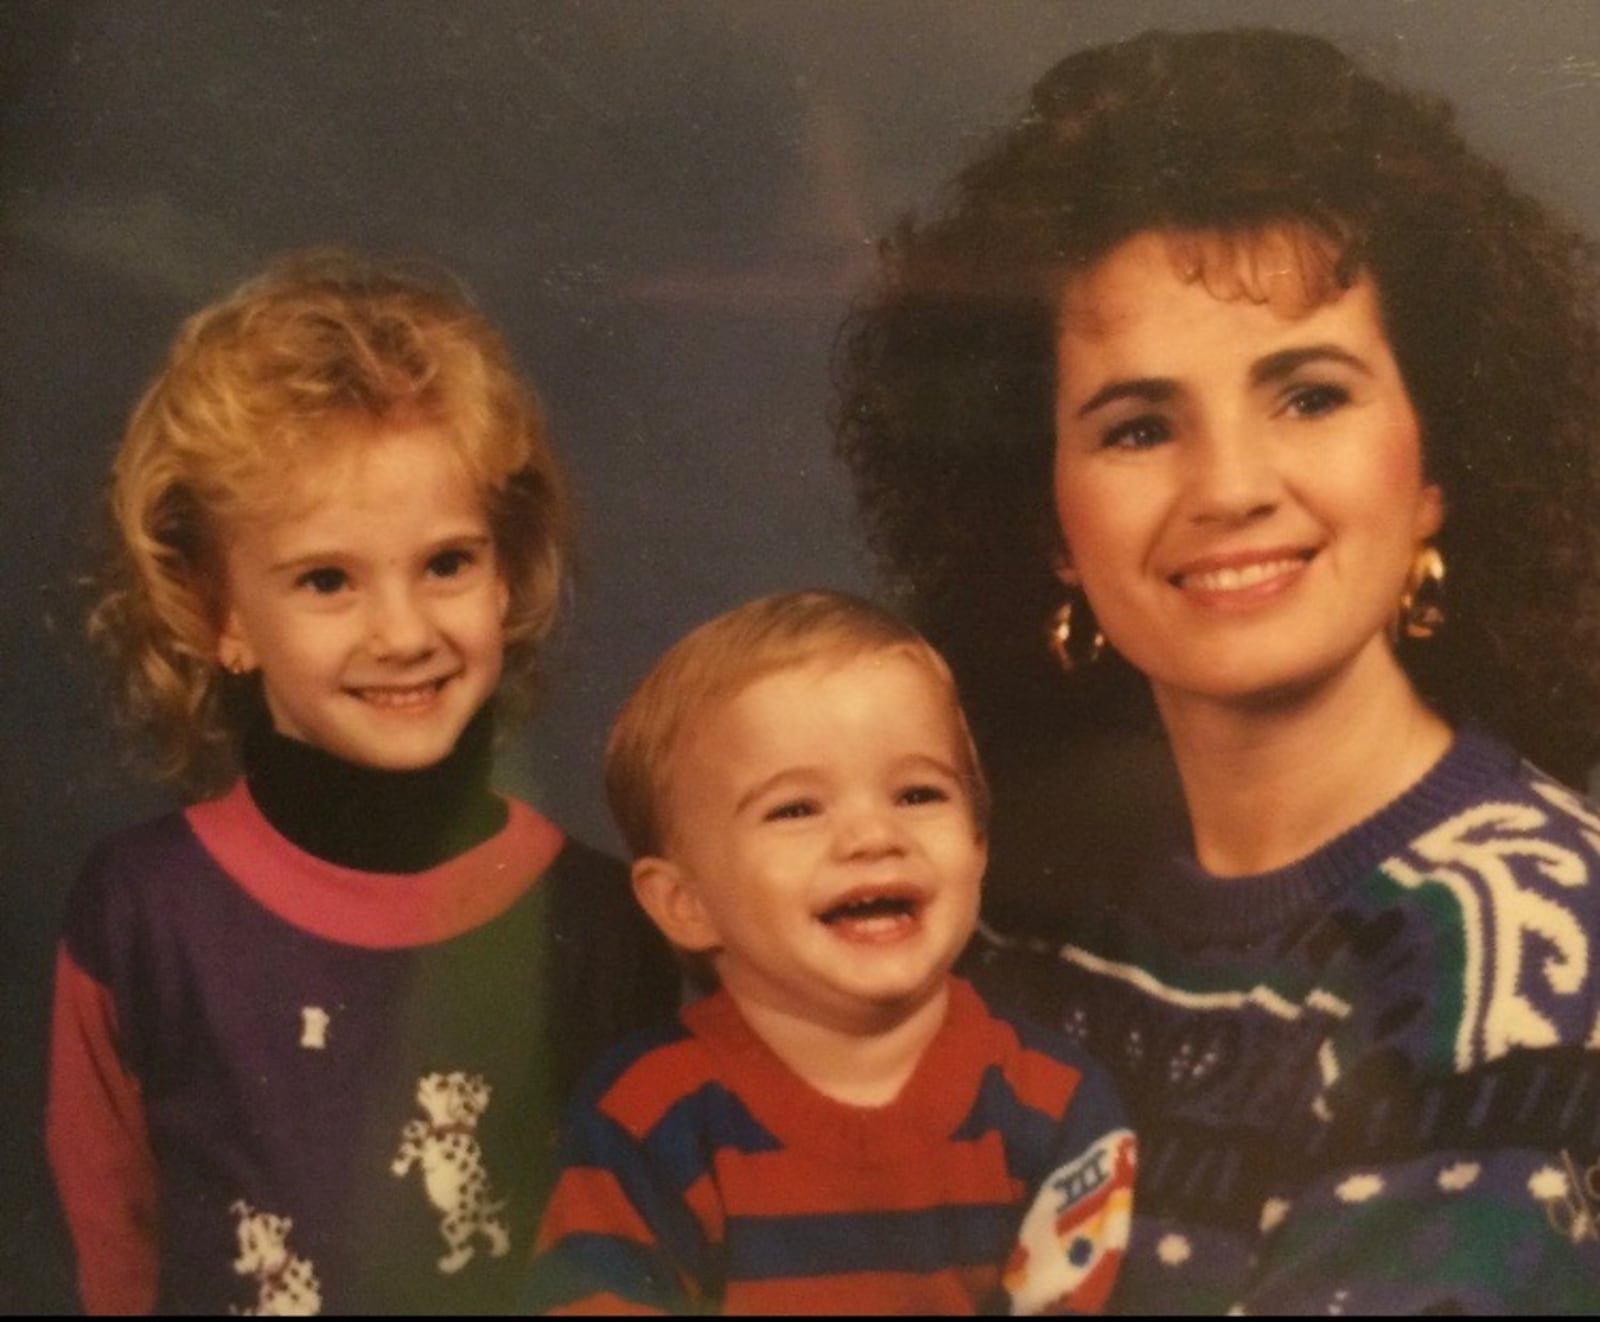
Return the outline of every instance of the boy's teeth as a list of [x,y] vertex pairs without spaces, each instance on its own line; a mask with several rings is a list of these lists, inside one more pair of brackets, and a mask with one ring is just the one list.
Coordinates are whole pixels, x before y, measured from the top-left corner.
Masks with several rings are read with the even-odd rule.
[[856,918],[849,918],[851,929],[857,936],[871,936],[889,933],[898,930],[900,924],[910,914],[885,914],[877,916]]
[[880,896],[840,904],[822,914],[821,919],[826,925],[845,919],[857,923],[871,920],[887,920],[891,921],[915,911],[914,901],[904,897]]

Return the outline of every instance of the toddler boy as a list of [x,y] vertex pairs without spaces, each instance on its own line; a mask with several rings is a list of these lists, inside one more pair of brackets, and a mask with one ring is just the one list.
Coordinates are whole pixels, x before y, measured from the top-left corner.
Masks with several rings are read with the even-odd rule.
[[543,1223],[527,1303],[539,1311],[627,1310],[851,1313],[1094,1310],[1106,1300],[1127,1238],[1135,1149],[1105,1075],[1066,1043],[994,1014],[951,968],[973,931],[986,855],[986,788],[947,666],[918,634],[878,608],[844,594],[811,592],[763,598],[709,622],[671,649],[625,705],[607,747],[607,794],[633,855],[634,891],[653,921],[717,989],[687,1006],[676,1023],[629,1040],[597,1068],[567,1119],[559,1183]]

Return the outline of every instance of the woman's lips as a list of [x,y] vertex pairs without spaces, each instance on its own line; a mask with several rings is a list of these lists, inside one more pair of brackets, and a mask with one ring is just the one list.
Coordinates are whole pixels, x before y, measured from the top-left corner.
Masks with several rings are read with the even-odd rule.
[[1295,549],[1212,557],[1190,563],[1169,577],[1170,584],[1192,597],[1216,604],[1251,601],[1275,595],[1297,581],[1316,554],[1315,549]]

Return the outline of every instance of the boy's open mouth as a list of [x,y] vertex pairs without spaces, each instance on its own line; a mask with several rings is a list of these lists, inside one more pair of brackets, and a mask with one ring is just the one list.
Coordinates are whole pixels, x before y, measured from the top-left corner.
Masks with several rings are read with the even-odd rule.
[[837,934],[851,940],[871,941],[893,939],[916,928],[926,901],[918,892],[908,886],[854,891],[817,915],[818,920]]

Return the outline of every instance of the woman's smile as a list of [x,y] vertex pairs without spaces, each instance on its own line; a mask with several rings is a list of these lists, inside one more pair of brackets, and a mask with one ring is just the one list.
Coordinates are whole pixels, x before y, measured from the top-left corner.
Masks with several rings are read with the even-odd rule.
[[1316,550],[1289,550],[1244,551],[1198,557],[1170,575],[1169,581],[1197,604],[1224,609],[1247,608],[1273,599],[1294,588],[1315,556]]

